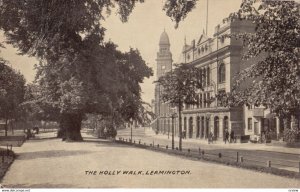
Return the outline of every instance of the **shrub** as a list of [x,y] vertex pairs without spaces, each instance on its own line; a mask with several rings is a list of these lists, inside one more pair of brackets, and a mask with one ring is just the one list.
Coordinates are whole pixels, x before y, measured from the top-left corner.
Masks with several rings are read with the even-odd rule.
[[287,129],[285,130],[284,131],[284,141],[286,141],[288,143],[296,143],[299,139],[299,134],[300,134],[299,130],[293,129]]

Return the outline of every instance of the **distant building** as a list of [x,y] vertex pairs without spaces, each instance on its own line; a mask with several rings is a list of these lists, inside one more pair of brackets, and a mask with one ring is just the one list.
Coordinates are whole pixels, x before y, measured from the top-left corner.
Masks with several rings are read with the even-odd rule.
[[[227,93],[231,91],[234,82],[234,78],[238,72],[248,67],[253,63],[258,62],[262,57],[258,57],[247,61],[242,61],[242,56],[244,52],[242,41],[232,38],[224,38],[223,35],[228,34],[246,32],[255,32],[255,26],[249,21],[234,20],[224,19],[222,24],[215,27],[213,37],[209,37],[203,32],[197,40],[192,40],[190,44],[184,44],[179,63],[183,63],[189,65],[193,65],[201,69],[202,79],[204,90],[198,90],[198,103],[195,105],[185,105],[182,114],[182,129],[186,134],[186,138],[193,138],[206,139],[211,131],[216,140],[223,141],[226,130],[233,131],[236,137],[247,136],[246,138],[258,141],[267,132],[270,139],[280,139],[283,135],[283,121],[277,117],[270,109],[261,106],[257,107],[253,106],[243,106],[231,108],[223,106],[214,96],[218,93]],[[156,121],[151,123],[154,130],[158,130],[163,133],[169,133],[171,129],[171,115],[173,111],[169,104],[160,101],[161,87],[157,84],[155,88],[155,113],[157,117]],[[168,35],[164,31],[160,37],[159,48],[157,55],[157,76],[158,78],[172,69],[172,55],[169,50],[170,46]],[[292,117],[291,126],[300,129],[299,119],[300,115],[297,117]],[[175,120],[175,134],[178,135],[178,119]],[[245,82],[244,87],[249,86],[251,82]]]
[[[155,93],[154,108],[154,112],[157,118],[151,124],[153,129],[157,130],[162,133],[170,132],[171,116],[170,118],[171,113],[170,104],[162,102],[161,97],[160,99],[163,90],[161,86],[157,83],[155,86]],[[168,72],[172,70],[172,54],[170,51],[170,43],[169,38],[166,32],[165,31],[161,34],[159,42],[159,50],[157,54],[157,60],[156,58],[157,66],[157,70],[156,72],[157,80],[167,72]]]

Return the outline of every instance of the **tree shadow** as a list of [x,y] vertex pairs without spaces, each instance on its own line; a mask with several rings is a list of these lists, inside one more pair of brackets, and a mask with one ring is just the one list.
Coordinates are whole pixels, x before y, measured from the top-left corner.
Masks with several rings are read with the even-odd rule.
[[81,156],[87,154],[94,153],[93,151],[79,150],[67,150],[69,151],[63,150],[51,150],[47,151],[41,151],[25,152],[18,154],[17,157],[18,160],[30,160],[44,158],[57,158],[69,156]]

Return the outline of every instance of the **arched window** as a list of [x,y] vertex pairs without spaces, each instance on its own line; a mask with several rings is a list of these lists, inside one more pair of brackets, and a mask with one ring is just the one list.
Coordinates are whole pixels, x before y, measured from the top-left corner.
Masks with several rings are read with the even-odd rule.
[[223,120],[224,122],[223,121],[224,126],[223,124],[224,127],[224,130],[229,130],[229,127],[228,116],[225,116]]
[[219,83],[224,83],[225,81],[225,67],[224,63],[221,63],[219,67],[218,74]]

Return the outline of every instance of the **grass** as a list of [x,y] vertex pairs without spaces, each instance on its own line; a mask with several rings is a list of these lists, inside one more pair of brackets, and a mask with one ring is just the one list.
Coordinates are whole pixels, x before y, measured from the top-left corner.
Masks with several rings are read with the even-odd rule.
[[0,148],[0,182],[1,182],[5,174],[9,168],[10,166],[13,162],[15,158],[15,155],[13,151],[2,148]]

